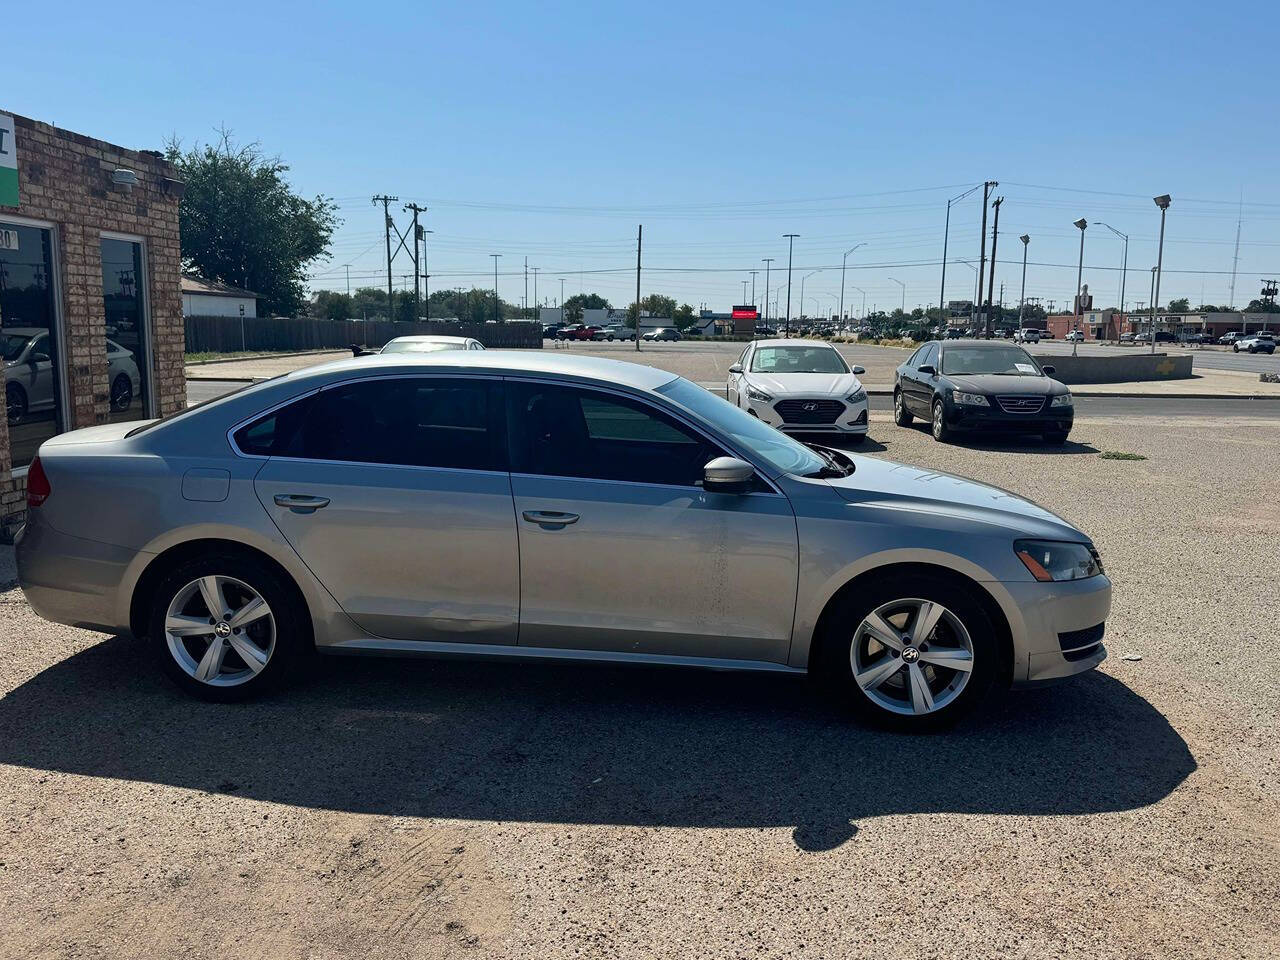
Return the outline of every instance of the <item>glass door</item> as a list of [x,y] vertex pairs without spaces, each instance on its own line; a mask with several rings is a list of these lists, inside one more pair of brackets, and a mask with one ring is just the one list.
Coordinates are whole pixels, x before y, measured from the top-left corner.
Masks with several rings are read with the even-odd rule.
[[142,242],[106,236],[101,239],[101,253],[111,422],[144,419],[151,417],[151,387],[145,289],[146,277]]

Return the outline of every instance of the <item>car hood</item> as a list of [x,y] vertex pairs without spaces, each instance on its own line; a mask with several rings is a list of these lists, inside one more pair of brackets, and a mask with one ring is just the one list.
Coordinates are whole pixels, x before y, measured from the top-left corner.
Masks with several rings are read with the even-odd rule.
[[857,376],[853,374],[787,373],[777,374],[752,372],[745,375],[748,383],[776,398],[788,396],[835,396],[842,399],[862,386]]
[[991,394],[1023,394],[1044,395],[1068,392],[1065,386],[1059,382],[1048,377],[1025,375],[995,374],[966,375],[945,375],[955,388],[964,391]]
[[1089,538],[1069,522],[1034,502],[1005,490],[955,475],[927,470],[873,457],[852,455],[856,470],[845,478],[832,478],[827,481],[844,500],[869,506],[925,512],[958,521],[975,521],[1007,528],[1015,536],[1091,543]]

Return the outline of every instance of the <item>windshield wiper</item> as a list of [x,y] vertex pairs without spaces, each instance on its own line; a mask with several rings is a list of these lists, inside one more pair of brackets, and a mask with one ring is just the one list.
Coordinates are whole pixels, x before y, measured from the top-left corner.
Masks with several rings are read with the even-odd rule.
[[804,475],[808,478],[841,478],[851,475],[855,469],[855,463],[840,451],[815,444],[805,444],[824,459],[828,465],[817,471]]

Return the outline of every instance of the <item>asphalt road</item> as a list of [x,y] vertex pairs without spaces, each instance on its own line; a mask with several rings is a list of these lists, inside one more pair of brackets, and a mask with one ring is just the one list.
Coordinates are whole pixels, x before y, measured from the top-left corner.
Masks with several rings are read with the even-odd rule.
[[[138,642],[41,622],[13,584],[12,550],[0,549],[0,957],[202,960],[206,958],[646,958],[1088,958],[1102,960],[1258,960],[1280,956],[1280,660],[1272,655],[1280,602],[1272,581],[1280,565],[1280,423],[1266,421],[1245,432],[1215,418],[1087,421],[1061,449],[1030,442],[941,445],[876,413],[866,453],[982,479],[1039,501],[1094,536],[1116,590],[1106,637],[1111,656],[1097,671],[1056,687],[1007,696],[956,730],[933,736],[898,736],[853,724],[796,678],[601,667],[324,658],[273,698],[228,707],[188,700],[163,678]],[[1134,452],[1147,460],[1102,460],[1099,451]]]
[[[1179,417],[1184,416],[1230,418],[1280,418],[1280,399],[1270,400],[1220,399],[1109,398],[1078,396],[1076,400],[1077,417]],[[188,402],[192,404],[209,400],[244,386],[245,381],[188,380]],[[883,395],[872,395],[871,410],[888,412],[891,408],[891,398]],[[716,392],[723,392],[723,383],[703,381],[702,385]],[[690,343],[690,347],[703,345]]]

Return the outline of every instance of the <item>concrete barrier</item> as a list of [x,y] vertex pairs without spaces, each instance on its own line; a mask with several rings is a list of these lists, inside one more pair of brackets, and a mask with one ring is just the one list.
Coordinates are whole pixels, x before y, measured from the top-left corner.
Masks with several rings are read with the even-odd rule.
[[1152,354],[1143,353],[1120,356],[1102,356],[1036,355],[1036,359],[1043,365],[1052,365],[1055,369],[1052,377],[1066,384],[1095,384],[1184,379],[1191,377],[1193,356],[1188,355],[1170,356],[1162,353]]

